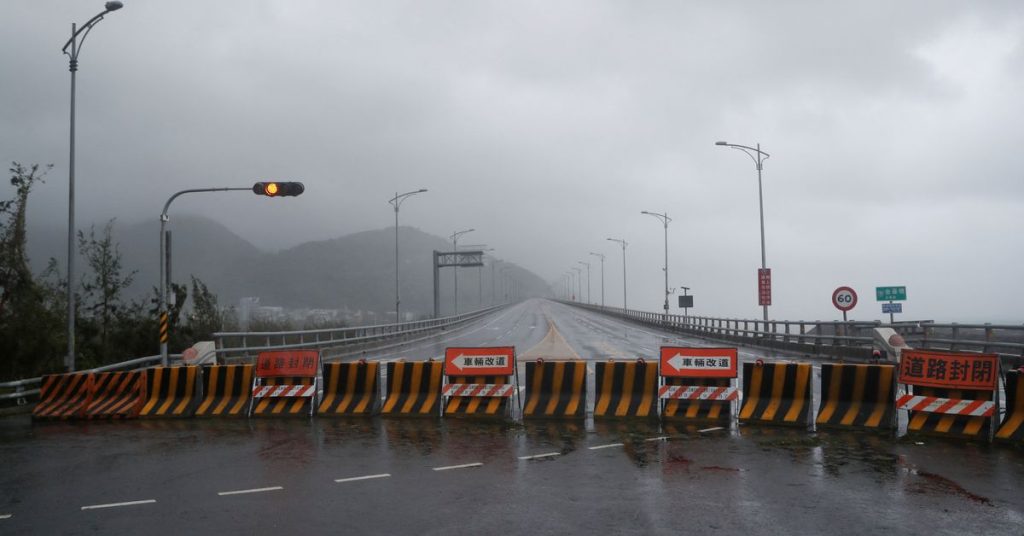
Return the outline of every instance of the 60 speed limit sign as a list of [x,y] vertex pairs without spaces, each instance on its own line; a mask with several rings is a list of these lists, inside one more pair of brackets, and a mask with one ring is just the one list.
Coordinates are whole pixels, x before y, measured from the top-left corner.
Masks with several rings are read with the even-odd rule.
[[853,309],[857,303],[857,294],[852,288],[844,286],[838,288],[833,292],[832,301],[835,307],[841,311],[845,312]]

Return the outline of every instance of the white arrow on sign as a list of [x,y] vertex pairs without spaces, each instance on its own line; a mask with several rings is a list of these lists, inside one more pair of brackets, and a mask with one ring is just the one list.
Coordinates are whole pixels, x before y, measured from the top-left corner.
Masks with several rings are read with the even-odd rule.
[[668,360],[668,364],[677,370],[682,370],[683,368],[684,358],[685,357],[678,353]]
[[[490,368],[507,366],[507,360],[509,356],[503,355],[480,355],[466,356],[465,354],[461,354],[452,360],[451,364],[461,371],[464,368]],[[479,359],[485,359],[490,358],[494,360],[494,363],[490,364],[475,364],[475,359]],[[500,364],[496,364],[499,358],[502,360]]]
[[[718,360],[723,358],[728,359],[731,357],[727,355],[711,356],[684,356],[678,352],[676,355],[670,358],[667,362],[670,366],[677,370],[682,370],[685,368],[698,368],[697,366],[692,365],[694,359],[704,359],[705,366],[699,368],[714,368],[716,369],[729,367],[722,367],[718,365]],[[688,359],[691,365],[687,366],[684,365]]]

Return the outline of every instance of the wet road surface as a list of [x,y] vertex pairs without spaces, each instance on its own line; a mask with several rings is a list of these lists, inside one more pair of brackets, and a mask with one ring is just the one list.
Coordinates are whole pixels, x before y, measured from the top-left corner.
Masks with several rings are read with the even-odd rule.
[[[865,432],[824,432],[749,426],[718,429],[632,421],[492,423],[456,419],[368,418],[199,419],[84,423],[31,423],[27,417],[0,419],[0,534],[168,534],[193,533],[518,534],[738,534],[1024,534],[1024,448],[926,438],[901,438]],[[709,344],[670,335],[552,302],[530,301],[510,308],[457,331],[368,357],[381,360],[437,358],[447,346],[515,345],[521,357],[538,347],[550,354],[571,352],[583,359],[655,357],[658,345]],[[794,357],[743,349],[741,359]]]

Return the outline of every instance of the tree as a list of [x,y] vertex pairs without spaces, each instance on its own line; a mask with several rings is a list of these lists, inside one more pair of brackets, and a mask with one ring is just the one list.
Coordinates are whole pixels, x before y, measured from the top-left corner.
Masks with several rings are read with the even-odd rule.
[[105,359],[111,352],[110,337],[116,319],[127,310],[121,299],[121,294],[132,283],[136,270],[125,274],[121,262],[121,255],[118,244],[114,242],[112,233],[115,220],[111,218],[105,226],[101,238],[96,237],[95,226],[91,226],[87,237],[82,231],[78,232],[79,249],[92,273],[82,275],[81,285],[84,299],[83,310],[88,312],[98,339],[97,354]]
[[221,330],[223,325],[223,319],[217,305],[217,297],[207,287],[203,282],[194,276],[190,276],[192,284],[192,310],[188,317],[192,337],[196,340],[207,340],[212,338],[212,334]]

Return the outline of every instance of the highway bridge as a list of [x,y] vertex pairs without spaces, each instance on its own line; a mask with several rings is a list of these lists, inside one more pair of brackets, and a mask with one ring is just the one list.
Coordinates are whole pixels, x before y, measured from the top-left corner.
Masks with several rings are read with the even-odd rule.
[[[0,452],[4,461],[0,489],[1,533],[257,533],[304,532],[416,534],[742,533],[757,534],[862,534],[870,531],[906,534],[1020,534],[1024,521],[1022,445],[905,434],[909,421],[902,411],[895,431],[762,425],[741,419],[737,403],[722,424],[672,423],[654,418],[596,418],[600,386],[594,372],[608,361],[658,363],[660,347],[728,347],[724,333],[694,336],[669,325],[549,300],[533,299],[485,312],[442,330],[424,326],[421,333],[368,346],[321,352],[333,361],[394,363],[445,359],[446,348],[514,346],[518,356],[516,385],[520,395],[531,387],[523,380],[529,363],[566,361],[586,364],[586,415],[579,419],[523,419],[521,399],[512,403],[510,419],[386,417],[197,418],[103,421],[33,422],[26,414],[0,419]],[[837,359],[796,346],[734,344],[741,364],[809,363],[812,394],[822,392],[822,370]],[[267,344],[317,345],[300,340],[262,337]],[[811,415],[817,414],[822,401],[817,394],[809,400]],[[223,351],[222,359],[241,359]]]

